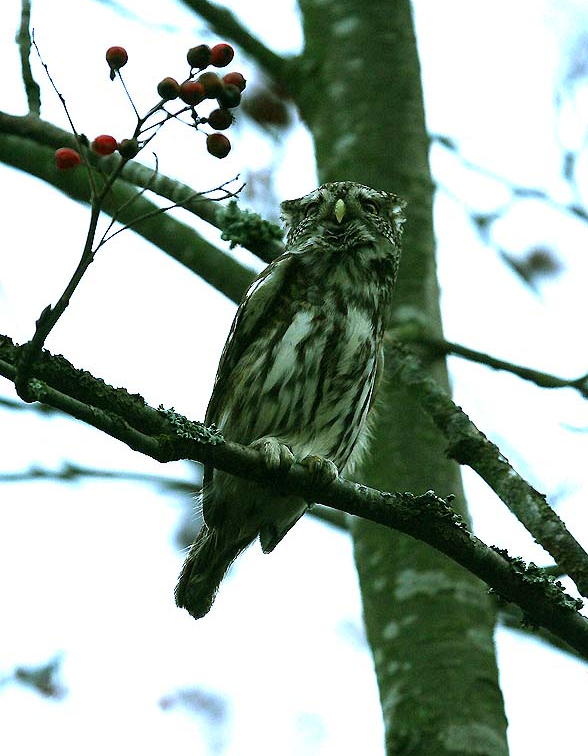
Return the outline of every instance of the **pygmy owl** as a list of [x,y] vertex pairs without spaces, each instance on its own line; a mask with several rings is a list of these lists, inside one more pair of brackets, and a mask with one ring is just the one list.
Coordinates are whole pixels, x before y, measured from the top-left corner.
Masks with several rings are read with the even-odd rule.
[[[227,439],[259,449],[268,470],[286,470],[296,458],[323,479],[351,469],[366,445],[369,416],[383,360],[383,339],[399,262],[404,202],[396,195],[351,182],[327,183],[303,197],[282,203],[283,219],[288,229],[285,252],[258,275],[249,288],[236,313],[220,362],[205,421],[216,425]],[[259,535],[263,552],[270,553],[310,505],[296,495],[281,495],[274,489],[206,466],[204,473],[201,501],[204,524],[188,554],[176,590],[176,603],[198,619],[209,611],[222,578],[233,560]]]

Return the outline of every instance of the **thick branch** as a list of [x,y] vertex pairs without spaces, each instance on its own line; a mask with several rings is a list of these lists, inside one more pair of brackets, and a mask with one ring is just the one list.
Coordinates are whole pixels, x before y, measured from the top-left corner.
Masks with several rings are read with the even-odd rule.
[[19,48],[21,63],[21,69],[23,82],[27,98],[29,113],[35,116],[39,116],[41,104],[40,95],[40,88],[33,76],[30,64],[31,42],[29,27],[30,27],[30,19],[31,5],[30,0],[22,0],[21,21],[20,27],[16,38]]
[[[539,570],[484,544],[470,533],[446,501],[429,492],[422,495],[382,492],[340,478],[328,485],[318,484],[306,467],[296,463],[287,474],[271,479],[257,452],[248,447],[224,440],[217,431],[186,419],[172,411],[155,410],[147,405],[141,397],[129,395],[124,389],[114,389],[85,371],[78,371],[62,357],[55,357],[44,351],[34,371],[38,378],[29,380],[29,390],[38,400],[62,410],[122,441],[132,448],[162,462],[183,459],[196,460],[233,474],[269,484],[286,493],[295,493],[307,499],[406,533],[427,543],[448,556],[486,582],[504,599],[518,604],[533,623],[546,627],[588,659],[588,621],[574,610],[577,602],[564,594],[560,587]],[[0,374],[14,381],[18,349],[7,337],[0,337]]]
[[547,502],[545,496],[536,491],[531,485],[518,475],[497,447],[482,434],[460,407],[454,404],[449,396],[424,370],[415,356],[399,344],[388,352],[389,368],[396,372],[396,376],[417,399],[449,442],[447,452],[449,457],[469,466],[479,474],[497,494],[527,529],[574,581],[583,595],[588,595],[588,556]]
[[250,55],[265,72],[274,79],[279,80],[283,79],[283,71],[287,61],[267,47],[247,30],[236,17],[227,9],[206,0],[183,0],[184,4],[190,8],[198,15],[206,21],[212,29],[226,40],[234,42],[245,52]]
[[[190,227],[174,218],[168,212],[144,219],[132,229],[197,274],[232,300],[238,302],[254,276],[255,272],[242,265],[229,255],[208,242]],[[40,178],[58,188],[72,198],[88,203],[90,196],[85,173],[76,171],[60,172],[55,168],[53,153],[50,148],[40,146],[20,137],[0,134],[0,160]],[[103,211],[112,216],[115,212],[123,224],[131,223],[137,218],[155,211],[157,207],[142,196],[129,203],[136,193],[134,189],[124,182],[119,181],[104,202]],[[127,205],[119,212],[122,205]]]

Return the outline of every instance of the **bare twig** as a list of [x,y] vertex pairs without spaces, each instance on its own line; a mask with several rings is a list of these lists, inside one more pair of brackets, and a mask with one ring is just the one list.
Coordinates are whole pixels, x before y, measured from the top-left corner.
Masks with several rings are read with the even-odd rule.
[[405,329],[401,326],[398,330],[393,328],[392,335],[405,343],[415,343],[422,344],[430,348],[433,353],[440,355],[454,355],[499,370],[504,370],[544,388],[575,388],[584,398],[588,398],[588,373],[574,379],[567,379],[506,361],[476,350],[434,336],[421,329],[413,330],[410,326]]
[[[36,144],[56,148],[70,145],[76,147],[75,141],[69,133],[47,122],[27,116],[15,116],[0,112],[0,133],[17,135],[23,138],[18,149],[2,149],[0,144],[0,159],[9,164],[17,166],[54,184],[56,180],[53,173],[41,174],[42,168],[39,159],[33,160],[28,158]],[[151,169],[135,161],[129,161],[122,170],[121,178],[130,183],[140,187],[150,186],[152,191],[162,197],[174,202],[194,191],[191,187],[180,183],[161,173],[153,181],[153,174]],[[258,236],[243,240],[239,243],[267,263],[283,253],[284,246],[276,237]],[[186,204],[185,209],[222,230],[224,221],[224,209],[215,202],[197,199]],[[97,159],[90,153],[86,157],[96,170],[108,174],[119,159],[117,156]],[[75,182],[75,172],[62,178],[61,188],[65,191],[70,182]]]
[[166,476],[125,471],[100,470],[77,465],[68,461],[58,470],[50,470],[35,466],[20,472],[0,473],[0,483],[17,483],[36,481],[40,480],[67,483],[76,482],[84,479],[129,481],[150,484],[162,490],[193,495],[199,491],[199,483],[183,480],[164,477]]
[[21,21],[19,30],[16,39],[19,48],[21,63],[21,72],[27,98],[29,113],[35,116],[39,116],[41,104],[40,93],[40,88],[33,76],[30,64],[31,41],[29,29],[30,29],[30,20],[31,4],[30,0],[22,0],[21,11]]
[[[59,470],[51,470],[35,466],[23,471],[0,473],[0,483],[16,483],[31,482],[40,480],[66,483],[70,483],[85,479],[94,480],[118,480],[149,484],[161,490],[177,493],[183,493],[193,496],[199,492],[199,483],[195,481],[169,478],[161,475],[138,473],[127,471],[102,470],[81,466],[67,461]],[[347,531],[346,515],[336,510],[320,505],[315,505],[309,512],[309,516],[322,521],[340,530]],[[31,408],[30,404],[14,403],[24,408]],[[50,406],[49,410],[54,413],[60,412]]]
[[[510,201],[507,205],[512,203],[516,199],[535,199],[541,201],[559,211],[584,222],[588,222],[588,211],[579,205],[562,203],[556,200],[543,190],[532,187],[527,187],[519,185],[507,178],[468,159],[459,151],[456,143],[447,137],[439,134],[431,134],[430,139],[456,155],[464,167],[501,184],[510,190],[512,196]],[[496,213],[496,218],[500,216]]]
[[450,443],[446,453],[459,463],[468,465],[484,479],[527,529],[574,581],[582,595],[588,595],[588,555],[547,502],[545,496],[536,491],[528,482],[518,475],[497,447],[482,434],[460,407],[454,404],[450,397],[424,370],[416,357],[399,343],[387,351],[387,364],[410,393],[414,395]]
[[[485,581],[504,599],[518,604],[533,623],[545,627],[588,659],[588,621],[575,610],[581,603],[565,594],[559,585],[533,566],[512,558],[499,549],[487,546],[469,532],[464,523],[445,500],[430,492],[417,496],[410,493],[385,493],[339,478],[330,484],[320,485],[303,465],[296,464],[282,477],[270,479],[259,454],[254,450],[226,440],[214,429],[189,420],[172,411],[156,410],[150,407],[138,396],[132,396],[122,389],[113,389],[84,371],[78,371],[63,358],[57,358],[44,351],[38,366],[39,379],[31,380],[31,390],[37,400],[52,405],[122,441],[132,448],[162,462],[183,459],[196,460],[233,474],[277,487],[280,492],[297,494],[305,498],[404,532],[431,545]],[[0,337],[0,374],[15,381],[17,349],[7,337]]]

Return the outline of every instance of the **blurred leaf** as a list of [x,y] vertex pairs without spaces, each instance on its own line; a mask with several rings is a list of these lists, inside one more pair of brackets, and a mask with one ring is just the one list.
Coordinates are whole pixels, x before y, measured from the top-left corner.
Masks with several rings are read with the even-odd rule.
[[49,698],[60,699],[66,696],[66,691],[64,687],[59,684],[58,680],[62,659],[60,654],[44,665],[36,667],[16,667],[14,674],[14,680],[33,688],[42,695]]
[[567,207],[569,211],[584,221],[588,221],[588,211],[581,206],[577,205],[571,205]]
[[537,247],[530,250],[522,257],[516,257],[500,249],[500,255],[507,265],[529,285],[533,287],[538,279],[550,277],[557,275],[562,271],[563,267],[562,263],[552,251],[547,248]]
[[287,98],[276,91],[266,86],[263,87],[259,86],[245,96],[242,102],[241,110],[245,113],[261,127],[267,129],[272,128],[285,129],[291,125],[291,117],[290,110],[287,103]]
[[564,156],[563,165],[563,175],[567,181],[572,181],[574,176],[576,158],[576,154],[572,152],[566,152]]
[[444,147],[452,151],[458,151],[457,143],[452,139],[444,135],[436,134],[431,134],[430,138]]

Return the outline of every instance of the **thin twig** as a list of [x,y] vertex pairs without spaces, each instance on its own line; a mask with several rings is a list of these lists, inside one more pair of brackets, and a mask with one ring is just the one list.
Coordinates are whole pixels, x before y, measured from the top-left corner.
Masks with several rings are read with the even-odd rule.
[[[116,72],[125,92],[126,95],[131,105],[136,117],[138,122],[142,120],[127,88],[119,68]],[[147,118],[151,113],[144,117]]]
[[[24,139],[17,155],[14,150],[7,151],[3,162],[21,165],[23,169],[38,175],[39,165],[30,161],[24,162],[24,157],[29,154],[36,144],[57,148],[72,143],[72,138],[69,133],[47,122],[27,116],[14,116],[0,111],[0,133],[18,135]],[[273,235],[259,234],[240,241],[240,246],[246,248],[266,263],[283,254],[284,244]],[[185,205],[185,209],[222,230],[224,222],[224,209],[214,202],[198,199]],[[173,201],[194,191],[191,187],[180,183],[160,172],[151,188],[153,192],[166,199]],[[152,170],[136,161],[129,161],[123,168],[121,178],[133,185],[143,187],[152,180]],[[88,159],[96,171],[103,172],[111,170],[115,158],[97,158],[89,153]],[[44,176],[45,180],[56,182],[53,177]]]
[[584,398],[588,398],[588,373],[572,380],[563,378],[537,370],[499,359],[493,356],[429,334],[418,328],[413,330],[410,324],[406,329],[402,326],[391,331],[391,335],[405,343],[417,343],[430,347],[433,352],[439,355],[454,355],[499,370],[504,370],[544,388],[575,388]]

